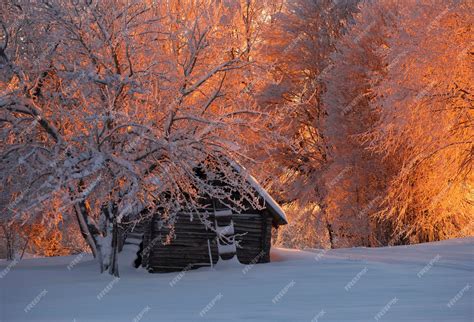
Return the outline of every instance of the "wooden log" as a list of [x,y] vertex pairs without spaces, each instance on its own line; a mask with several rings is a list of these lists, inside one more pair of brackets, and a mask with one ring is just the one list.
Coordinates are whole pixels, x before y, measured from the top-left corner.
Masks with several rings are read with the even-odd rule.
[[[208,257],[208,249],[204,247],[175,247],[173,248],[170,247],[166,248],[162,248],[154,249],[153,254],[150,256],[153,256],[157,254],[182,254],[191,253],[200,254],[204,254]],[[211,250],[212,253],[217,253],[217,249],[215,252]]]
[[176,226],[172,228],[170,227],[160,227],[159,225],[155,225],[156,232],[157,231],[169,231],[174,230],[174,231],[178,230],[182,230],[189,229],[203,231],[207,231],[211,230],[212,231],[209,227],[207,230],[205,226],[201,224],[189,223],[184,223],[182,224],[176,225]]
[[[207,231],[212,230],[211,228],[207,228],[203,225],[202,224],[188,223],[182,223],[184,224],[180,224],[173,227],[161,227],[157,225],[155,225],[155,229],[158,231],[167,231],[174,230],[172,231],[180,230],[189,229]],[[212,228],[214,227],[213,225]]]
[[258,215],[260,216],[241,215],[236,215],[232,217],[234,218],[233,219],[240,222],[247,221],[260,221],[262,220],[262,216]]
[[208,258],[204,257],[199,257],[193,256],[195,257],[188,256],[190,257],[154,257],[149,259],[150,264],[153,265],[184,265],[203,262],[208,263],[209,263],[210,266],[210,261]]
[[167,265],[170,263],[176,263],[191,264],[197,262],[205,262],[210,263],[209,257],[205,256],[166,256],[162,255],[164,256],[154,257],[150,257],[148,261],[152,264],[161,265]]
[[[157,261],[150,261],[150,266],[148,267],[170,266],[183,267],[189,266],[197,264],[204,264],[208,266],[210,266],[211,265],[210,261],[205,260],[207,259],[199,258],[191,259],[187,258],[187,259],[180,260],[169,258],[167,258],[166,261],[161,260]],[[213,262],[212,265],[215,265],[218,262]]]
[[235,227],[239,229],[245,230],[246,229],[255,230],[262,229],[260,228],[264,225],[261,223],[249,223],[251,222],[244,223],[234,222],[234,227]]
[[259,228],[260,230],[263,225],[260,223],[235,223],[234,221],[234,227],[241,230],[246,230],[246,229],[258,231]]
[[196,269],[202,267],[206,267],[210,266],[209,264],[201,263],[195,263],[195,264],[183,266],[161,266],[157,265],[153,267],[148,268],[149,273],[165,273],[178,272],[186,270],[191,270]]
[[202,252],[206,254],[208,254],[208,250],[207,245],[203,246],[195,246],[197,247],[189,246],[184,246],[178,245],[180,246],[171,247],[167,247],[157,248],[153,249],[153,254],[164,253],[180,253],[191,252],[195,253]]

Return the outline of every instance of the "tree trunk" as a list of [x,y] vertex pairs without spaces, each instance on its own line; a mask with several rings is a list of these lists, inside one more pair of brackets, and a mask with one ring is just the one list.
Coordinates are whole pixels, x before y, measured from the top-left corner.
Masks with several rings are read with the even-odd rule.
[[9,234],[7,238],[7,251],[6,258],[9,262],[10,261],[14,260],[15,256],[14,243],[13,238],[13,234]]
[[4,235],[6,242],[6,260],[10,261],[14,259],[15,255],[14,244],[14,235],[12,231],[8,229],[6,224],[2,224],[1,226],[4,233]]
[[115,276],[119,277],[118,262],[118,225],[115,218],[116,207],[108,205],[103,207],[101,211],[101,219],[104,220],[104,226],[102,232],[89,216],[89,211],[85,202],[80,202],[74,207],[82,235],[88,244],[94,256],[99,261],[100,272],[108,271],[108,273]]
[[327,194],[325,190],[321,190],[317,188],[316,189],[315,191],[319,201],[319,202],[321,218],[322,221],[324,217],[324,223],[327,230],[331,249],[334,249],[337,238],[335,235],[334,231],[331,224],[329,220],[329,216],[327,212],[327,206],[325,202],[325,197]]
[[21,255],[20,256],[20,260],[22,260],[25,252],[27,248],[30,241],[30,237],[27,237],[27,239],[22,249]]
[[326,228],[328,231],[329,238],[330,244],[331,249],[334,249],[335,247],[334,233],[331,225],[328,219],[326,214],[325,218],[326,224]]
[[117,207],[110,201],[107,206],[102,207],[101,215],[105,221],[103,235],[100,239],[99,247],[98,247],[100,255],[99,259],[101,267],[101,272],[107,270],[109,274],[119,277],[118,262],[118,240],[119,230],[117,221],[116,217],[117,213]]
[[97,228],[89,219],[87,208],[84,202],[81,202],[74,207],[79,226],[80,228],[81,234],[87,243],[95,259],[98,257],[98,244],[97,239],[99,235],[99,232]]
[[110,257],[109,274],[119,277],[118,262],[118,244],[119,246],[118,239],[118,227],[116,218],[114,218],[112,232],[112,239]]

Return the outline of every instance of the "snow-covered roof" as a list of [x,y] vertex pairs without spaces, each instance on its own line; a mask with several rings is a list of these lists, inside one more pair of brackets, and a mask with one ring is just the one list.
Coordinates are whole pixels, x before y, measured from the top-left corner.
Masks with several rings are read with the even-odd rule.
[[249,183],[257,192],[261,196],[265,203],[266,208],[271,212],[278,225],[283,225],[288,224],[288,221],[284,211],[279,205],[254,177],[248,173],[244,167],[234,161],[235,162],[231,162],[233,167],[240,173],[246,176],[246,178]]

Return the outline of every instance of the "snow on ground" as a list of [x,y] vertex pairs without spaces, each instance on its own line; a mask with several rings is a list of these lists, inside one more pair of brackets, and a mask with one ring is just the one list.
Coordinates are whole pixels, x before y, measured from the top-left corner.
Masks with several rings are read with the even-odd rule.
[[22,260],[19,264],[0,261],[0,321],[7,321],[177,321],[380,321],[473,321],[474,249],[474,238],[461,239],[404,247],[298,251],[275,248],[272,255],[273,263],[247,266],[236,263],[218,263],[213,270],[207,268],[179,273],[149,274],[142,270],[136,270],[122,263],[120,279],[98,274],[98,267],[89,255]]

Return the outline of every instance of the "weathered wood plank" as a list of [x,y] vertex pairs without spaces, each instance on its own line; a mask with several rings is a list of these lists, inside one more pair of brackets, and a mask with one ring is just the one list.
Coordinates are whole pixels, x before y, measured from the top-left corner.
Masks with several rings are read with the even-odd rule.
[[[178,271],[185,268],[189,269],[191,264],[197,268],[201,265],[210,266],[209,259],[208,239],[210,241],[211,254],[214,265],[218,260],[218,253],[215,232],[206,228],[195,214],[191,222],[189,213],[179,213],[173,230],[175,238],[168,245],[164,245],[159,241],[152,246],[148,256],[147,268],[154,272]],[[206,217],[213,225],[216,220],[219,226],[228,226],[232,218],[235,234],[245,234],[236,238],[242,248],[235,249],[240,262],[245,263],[259,262],[269,260],[269,251],[271,244],[271,217],[269,229],[269,221],[265,212],[259,213],[250,213],[238,214],[214,218],[213,213]],[[170,227],[163,226],[157,215],[149,224],[144,236],[145,244],[150,243],[160,232],[163,236],[161,241],[166,241],[166,236],[171,231]],[[209,213],[213,210],[207,209]]]

